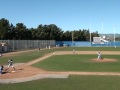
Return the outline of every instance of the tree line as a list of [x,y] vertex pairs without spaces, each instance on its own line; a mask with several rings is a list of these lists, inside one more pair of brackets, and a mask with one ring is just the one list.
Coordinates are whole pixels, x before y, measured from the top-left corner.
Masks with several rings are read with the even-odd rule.
[[[64,41],[72,41],[70,40],[79,41],[90,41],[90,33],[89,29],[85,29],[81,30],[82,29],[76,30],[69,31],[71,30],[69,30],[65,31],[60,28],[54,24],[45,25],[39,24],[37,28],[28,28],[22,23],[18,23],[14,26],[13,24],[9,22],[10,21],[4,18],[3,18],[1,19],[0,20],[0,39],[3,40],[49,40]],[[92,37],[99,36],[98,32],[92,32],[91,34],[91,39],[93,39]]]

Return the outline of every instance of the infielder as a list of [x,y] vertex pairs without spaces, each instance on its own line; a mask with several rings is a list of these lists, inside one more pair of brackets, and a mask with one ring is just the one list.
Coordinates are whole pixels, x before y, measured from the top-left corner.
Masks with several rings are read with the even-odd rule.
[[75,50],[73,48],[73,54],[75,54]]

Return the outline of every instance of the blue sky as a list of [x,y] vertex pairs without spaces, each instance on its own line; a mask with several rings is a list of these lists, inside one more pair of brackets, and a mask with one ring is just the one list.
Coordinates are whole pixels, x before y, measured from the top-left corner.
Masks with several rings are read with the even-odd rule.
[[[63,31],[70,30],[89,29],[90,27],[91,32],[93,32],[97,31],[100,33],[114,33],[114,29],[116,33],[120,33],[120,0],[0,0],[0,20],[1,18],[5,18],[7,19],[14,25],[16,25],[16,23],[24,23],[24,26],[25,24],[27,28],[32,28],[30,27],[37,28],[38,25],[43,24],[54,24],[61,28]],[[102,20],[103,22],[103,29],[102,26]],[[114,23],[115,25],[115,30],[114,27]],[[91,26],[90,24],[91,21]]]

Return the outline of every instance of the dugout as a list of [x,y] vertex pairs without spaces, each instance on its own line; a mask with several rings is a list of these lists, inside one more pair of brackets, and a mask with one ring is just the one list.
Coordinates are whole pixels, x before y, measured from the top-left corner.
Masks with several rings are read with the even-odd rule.
[[0,54],[2,51],[2,44],[0,44]]
[[9,52],[10,50],[10,45],[9,45],[6,43],[0,43],[1,47],[1,52]]

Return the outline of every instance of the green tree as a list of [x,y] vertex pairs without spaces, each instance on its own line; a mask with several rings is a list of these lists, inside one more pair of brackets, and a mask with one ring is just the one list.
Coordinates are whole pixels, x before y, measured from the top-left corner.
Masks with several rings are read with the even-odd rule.
[[48,31],[49,33],[48,34],[51,40],[57,40],[57,41],[61,40],[62,35],[63,31],[54,24],[50,24],[49,26],[48,24]]
[[72,32],[71,31],[68,31],[64,32],[64,36],[63,34],[64,40],[62,41],[72,41]]
[[11,22],[9,33],[8,31],[7,39],[11,39],[9,40],[15,39],[15,28]]
[[53,24],[48,25],[44,25],[40,24],[37,29],[36,37],[41,40],[61,40],[61,37],[63,36],[61,36],[63,32],[62,31],[62,30],[55,25]]
[[4,18],[3,17],[0,21],[0,39],[7,39],[7,36],[10,31],[10,25],[8,20]]
[[17,23],[15,29],[15,31],[16,39],[20,40],[21,38],[22,40],[27,39],[27,35],[26,34],[28,29],[26,27],[23,23]]

